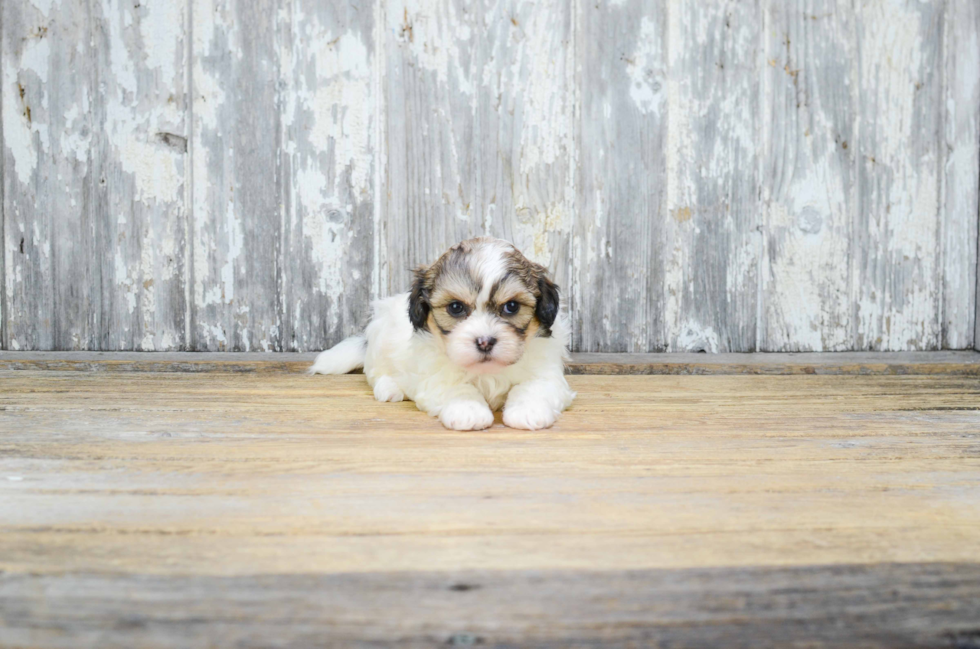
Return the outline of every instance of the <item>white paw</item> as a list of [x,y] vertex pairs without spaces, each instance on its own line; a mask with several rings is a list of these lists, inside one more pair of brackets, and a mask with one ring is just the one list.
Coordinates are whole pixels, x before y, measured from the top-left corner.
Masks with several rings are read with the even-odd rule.
[[474,401],[466,401],[461,400],[448,403],[441,411],[439,418],[446,428],[457,430],[481,430],[490,427],[494,420],[493,414],[487,405]]
[[545,405],[536,403],[522,403],[518,405],[507,405],[504,410],[503,421],[506,426],[513,428],[529,430],[536,430],[551,427],[558,418],[558,413]]
[[383,402],[395,402],[402,401],[405,396],[395,381],[390,376],[381,376],[376,381],[373,389],[376,400]]

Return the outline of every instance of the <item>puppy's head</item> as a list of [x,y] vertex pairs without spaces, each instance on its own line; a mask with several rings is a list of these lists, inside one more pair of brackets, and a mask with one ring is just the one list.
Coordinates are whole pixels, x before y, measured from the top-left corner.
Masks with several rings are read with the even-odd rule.
[[494,373],[518,361],[523,355],[526,343],[535,336],[548,336],[558,313],[559,299],[558,287],[548,278],[546,268],[528,260],[508,242],[491,238],[476,238],[458,244],[447,251],[431,266],[417,268],[409,300],[409,315],[415,330],[428,332],[444,341],[447,354],[451,361],[473,373]]

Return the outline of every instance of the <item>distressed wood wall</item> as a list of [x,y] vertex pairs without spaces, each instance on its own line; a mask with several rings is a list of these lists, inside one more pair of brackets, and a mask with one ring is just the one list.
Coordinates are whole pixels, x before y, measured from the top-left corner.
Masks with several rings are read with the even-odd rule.
[[0,4],[2,227],[0,343],[4,349],[201,350],[315,350],[364,327],[370,298],[406,289],[411,266],[432,259],[456,240],[482,233],[505,237],[551,268],[564,289],[578,351],[908,350],[973,347],[980,338],[976,293],[980,166],[980,7],[975,0],[617,0],[392,0],[323,2],[308,0],[3,0]]

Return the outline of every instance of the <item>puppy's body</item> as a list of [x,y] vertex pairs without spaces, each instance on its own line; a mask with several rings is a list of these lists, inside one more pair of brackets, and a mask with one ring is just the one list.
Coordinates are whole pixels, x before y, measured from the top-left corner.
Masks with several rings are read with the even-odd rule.
[[493,411],[503,407],[505,424],[514,428],[535,429],[550,427],[575,396],[564,378],[568,327],[558,315],[558,292],[541,267],[528,261],[509,243],[485,238],[466,241],[452,248],[431,266],[417,270],[412,291],[375,302],[374,315],[363,337],[354,337],[319,355],[311,371],[322,373],[344,373],[361,365],[378,401],[413,400],[421,410],[439,418],[446,427],[459,430],[483,429],[493,424]]

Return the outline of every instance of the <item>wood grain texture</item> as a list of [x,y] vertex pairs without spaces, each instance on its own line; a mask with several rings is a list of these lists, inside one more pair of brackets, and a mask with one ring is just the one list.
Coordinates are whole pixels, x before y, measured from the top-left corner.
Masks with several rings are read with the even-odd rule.
[[482,233],[509,239],[530,258],[549,267],[558,283],[568,289],[569,246],[574,206],[574,72],[571,3],[558,1],[488,0],[472,4],[451,0],[409,0],[386,3],[387,189],[386,248],[389,284],[383,290],[394,294],[408,289],[411,266],[430,263],[457,241]]
[[433,647],[438,646],[524,647],[726,647],[752,649],[785,646],[882,649],[921,647],[959,649],[973,646],[976,634],[978,573],[976,564],[921,563],[866,566],[844,565],[785,568],[704,569],[584,572],[562,571],[469,571],[246,576],[242,577],[59,575],[28,576],[13,574],[0,575],[0,605],[8,614],[4,631],[11,642],[37,647],[105,646],[107,636],[118,646],[180,647],[255,646]]
[[5,336],[10,349],[181,349],[184,329],[183,270],[185,111],[184,11],[180,5],[151,6],[105,0],[101,2],[67,2],[55,7],[25,2],[5,3],[3,33],[4,225],[6,281]]
[[0,350],[6,350],[8,346],[7,339],[6,307],[7,309],[6,256],[5,208],[4,195],[6,183],[5,167],[6,151],[3,132],[4,95],[5,91],[3,34],[4,8],[3,3],[0,3]]
[[274,0],[190,0],[193,19],[192,77],[193,87],[193,128],[191,151],[193,176],[191,329],[190,349],[203,351],[252,350],[279,351],[281,347],[280,285],[282,280],[282,186],[280,172],[280,55],[278,15],[279,3]]
[[87,255],[101,262],[101,348],[147,350],[185,348],[185,236],[186,221],[185,186],[187,174],[186,8],[179,3],[143,4],[113,0],[91,5],[97,20],[93,26],[94,49],[99,55],[98,96],[104,101],[101,134],[92,156],[103,165],[99,182],[105,184],[104,203],[98,205],[102,231]]
[[938,349],[942,344],[941,250],[939,208],[940,173],[944,156],[941,114],[936,105],[943,96],[942,27],[942,5],[934,3],[912,4],[880,1],[859,5],[856,13],[859,68],[857,72],[858,98],[862,118],[857,138],[859,198],[857,220],[853,232],[852,276],[856,288],[852,307],[855,313],[855,346],[860,349]]
[[757,349],[758,272],[762,241],[759,189],[760,77],[761,5],[754,1],[711,3],[684,0],[668,4],[667,27],[668,52],[666,174],[666,267],[663,278],[665,298],[664,313],[667,351],[753,351]]
[[765,221],[766,249],[762,259],[760,294],[760,348],[773,351],[836,351],[850,349],[853,343],[851,279],[849,261],[853,252],[851,242],[856,199],[854,132],[858,114],[854,74],[856,42],[852,4],[834,1],[766,2],[766,16],[763,119],[766,124],[762,191],[766,206]]
[[980,12],[972,0],[914,3],[897,0],[725,0],[625,0],[607,3],[511,0],[343,0],[185,0],[163,5],[106,0],[4,1],[0,59],[0,205],[0,346],[6,349],[303,351],[328,347],[366,324],[370,299],[406,290],[409,270],[465,237],[488,233],[511,240],[557,276],[573,326],[573,348],[583,351],[813,351],[970,349],[977,345],[978,227],[980,208]]
[[370,300],[375,296],[375,171],[379,114],[374,71],[377,55],[374,37],[376,7],[370,2],[325,3],[306,0],[282,3],[283,83],[282,167],[284,207],[282,301],[284,350],[309,350],[325,348],[366,327]]
[[360,376],[25,372],[3,372],[0,415],[4,443],[0,464],[0,629],[5,642],[41,647],[114,646],[194,647],[244,642],[282,646],[393,644],[471,643],[478,637],[488,646],[647,645],[696,646],[962,646],[976,632],[980,549],[980,382],[977,377],[859,376],[570,377],[579,398],[553,429],[535,434],[496,426],[481,432],[451,433],[408,403],[377,403]]
[[[566,367],[567,374],[606,375],[720,375],[743,374],[779,375],[939,375],[980,376],[980,353],[973,351],[938,351],[929,352],[747,353],[708,354],[692,353],[573,353]],[[244,373],[306,373],[317,353],[215,352],[128,353],[124,352],[0,352],[0,370],[39,370],[101,372],[221,372]]]
[[39,8],[26,1],[4,3],[3,48],[4,212],[5,241],[10,249],[5,258],[7,287],[5,312],[10,349],[84,349],[100,347],[102,279],[98,259],[89,254],[99,248],[100,216],[104,218],[104,185],[100,160],[91,154],[101,129],[96,91],[96,65],[78,65],[79,61],[96,59],[88,1],[79,0],[62,3],[55,11],[51,6]]
[[968,0],[949,0],[946,7],[943,38],[945,110],[944,114],[945,134],[942,216],[943,238],[943,348],[952,349],[970,348],[979,340],[976,336],[977,281],[978,229],[980,222],[980,192],[974,190],[980,183],[980,4]]
[[667,92],[666,6],[660,1],[639,1],[623,3],[580,3],[578,50],[581,104],[579,143],[578,206],[573,249],[573,348],[583,351],[636,352],[664,351],[665,345],[663,272],[670,245],[665,233],[666,199],[663,180],[666,173],[665,136],[668,131]]
[[93,26],[94,49],[99,55],[98,93],[104,103],[102,137],[92,155],[103,165],[105,203],[98,205],[104,232],[87,254],[101,262],[102,285],[101,304],[101,349],[154,351],[185,348],[185,252],[186,206],[188,101],[186,83],[186,7],[180,3],[141,3],[105,0],[91,7],[98,20]]

